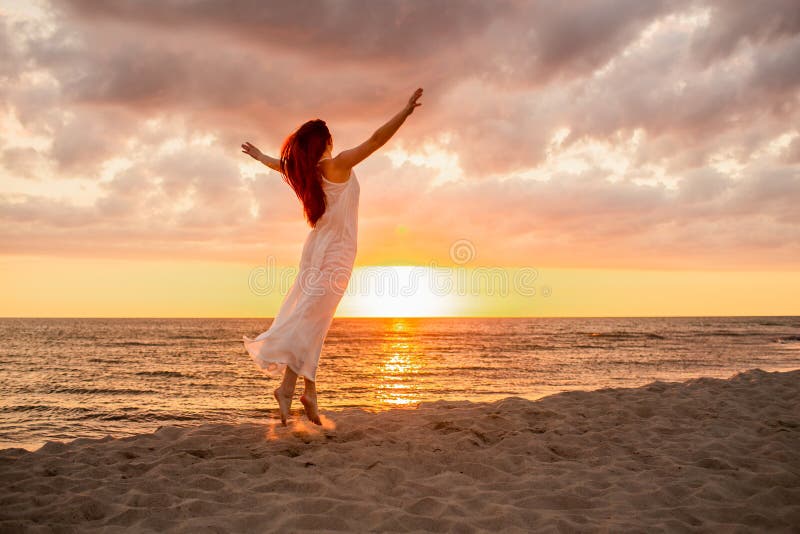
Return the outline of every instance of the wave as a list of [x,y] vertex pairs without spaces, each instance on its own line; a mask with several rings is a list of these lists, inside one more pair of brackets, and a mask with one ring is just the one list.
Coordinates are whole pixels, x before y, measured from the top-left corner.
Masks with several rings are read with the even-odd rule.
[[174,371],[142,371],[135,374],[141,376],[152,376],[173,377],[187,377],[189,376],[182,373]]
[[16,405],[0,407],[0,413],[33,412],[54,412],[66,415],[77,413],[93,412],[92,408],[80,407],[72,407],[68,408],[51,405],[38,405]]
[[643,338],[650,339],[666,339],[665,336],[659,334],[644,332],[625,332],[614,331],[610,332],[585,332],[581,333],[590,337],[599,337],[611,339]]
[[42,405],[18,405],[14,406],[8,406],[0,407],[0,413],[27,412],[36,412],[34,411],[43,412],[49,411],[59,408],[54,406]]
[[47,390],[47,393],[87,394],[94,395],[94,394],[125,395],[142,395],[156,393],[152,390],[133,389],[123,388],[118,389],[108,388],[92,388],[70,387],[61,387],[57,386]]
[[136,413],[120,413],[116,412],[101,414],[94,414],[90,417],[85,418],[106,421],[152,422],[155,421],[190,421],[203,419],[203,414],[187,414],[164,412],[158,412],[147,411]]
[[718,330],[714,331],[698,331],[693,333],[697,336],[706,336],[729,337],[744,337],[762,335],[765,333],[763,332],[750,332],[723,330]]
[[101,345],[107,347],[165,347],[168,345],[161,341],[110,341]]
[[709,361],[693,359],[666,359],[654,359],[650,360],[642,359],[632,359],[628,360],[616,359],[610,359],[602,361],[603,365],[619,365],[630,366],[653,367],[662,367],[666,365],[679,369],[690,367],[692,368],[699,367],[718,367],[719,363],[715,361]]

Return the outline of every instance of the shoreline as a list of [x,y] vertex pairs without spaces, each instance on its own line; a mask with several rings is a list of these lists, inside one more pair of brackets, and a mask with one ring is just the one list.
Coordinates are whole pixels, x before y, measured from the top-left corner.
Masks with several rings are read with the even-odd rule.
[[[512,397],[520,398],[534,402],[550,396],[576,391],[596,391],[609,388],[628,389],[646,386],[654,382],[679,383],[694,379],[703,378],[726,379],[739,373],[755,369],[733,368],[726,371],[721,370],[701,375],[691,372],[680,374],[675,373],[663,379],[641,379],[640,383],[599,386],[586,385],[582,386],[578,385],[567,388],[563,386],[551,387],[552,391],[528,395],[509,395],[487,400],[480,400],[474,397],[450,398],[444,400],[455,402],[470,402],[476,405],[488,404]],[[255,417],[246,417],[236,422],[228,421],[210,421],[206,423],[200,418],[185,422],[173,423],[169,421],[159,426],[154,425],[145,429],[125,431],[121,430],[113,434],[108,432],[104,433],[97,432],[94,436],[74,436],[63,438],[44,439],[23,441],[0,441],[0,452],[6,449],[20,448],[33,453],[49,442],[68,443],[78,439],[100,440],[105,439],[119,439],[153,433],[163,426],[194,427],[204,424],[226,424],[230,425],[255,423]],[[337,413],[343,410],[358,409],[376,413],[401,409],[414,409],[420,402],[416,401],[413,405],[406,406],[400,405],[393,406],[383,405],[378,407],[362,405],[340,406],[334,405],[321,409],[325,412]],[[800,367],[794,364],[771,364],[759,366],[757,369],[768,372],[784,372],[800,371]],[[273,400],[269,395],[265,416],[258,419],[268,424],[279,418],[276,405],[270,405],[268,401]],[[292,417],[301,417],[302,409],[297,395],[292,406]],[[430,403],[430,399],[420,403]]]
[[294,411],[286,429],[278,422],[163,426],[152,433],[119,438],[81,438],[67,442],[50,441],[34,452],[19,448],[0,449],[0,530],[26,532],[46,525],[90,531],[116,527],[178,531],[254,532],[296,530],[450,530],[458,532],[497,530],[524,532],[533,529],[619,530],[764,529],[789,530],[800,522],[800,370],[773,373],[754,368],[725,379],[702,377],[679,382],[653,382],[639,387],[568,391],[533,400],[513,396],[492,402],[452,401],[423,402],[415,408],[372,413],[360,409],[322,410],[323,428],[313,425]]

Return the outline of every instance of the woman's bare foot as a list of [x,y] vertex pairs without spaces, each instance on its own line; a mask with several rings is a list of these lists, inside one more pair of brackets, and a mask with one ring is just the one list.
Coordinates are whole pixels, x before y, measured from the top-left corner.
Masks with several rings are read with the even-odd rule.
[[292,399],[292,395],[285,395],[280,386],[274,390],[274,396],[277,401],[279,405],[280,416],[283,426],[287,426],[287,419],[289,415]]
[[310,395],[304,394],[300,396],[300,400],[304,407],[305,412],[309,420],[318,425],[322,425],[322,423],[317,410],[317,404],[316,395],[312,396]]

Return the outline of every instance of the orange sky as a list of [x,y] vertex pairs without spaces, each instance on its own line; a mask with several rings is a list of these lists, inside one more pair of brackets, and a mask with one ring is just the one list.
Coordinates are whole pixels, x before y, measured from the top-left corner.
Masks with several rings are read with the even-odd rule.
[[[356,1],[264,4],[232,13],[224,3],[66,0],[57,2],[4,2],[0,9],[0,290],[0,316],[272,316],[281,294],[259,295],[247,284],[253,270],[271,260],[284,271],[296,265],[307,230],[299,204],[280,176],[239,152],[245,139],[274,155],[288,132],[309,118],[325,118],[334,134],[334,153],[360,142],[399,109],[416,86],[425,87],[423,105],[383,149],[355,169],[362,186],[357,272],[405,273],[389,266],[491,270],[511,280],[519,270],[537,270],[535,297],[516,290],[500,297],[481,287],[470,295],[430,295],[421,290],[408,298],[378,298],[369,292],[344,298],[339,315],[731,315],[800,313],[800,130],[800,34],[793,1],[772,1],[768,10],[751,3],[598,1],[586,3],[378,2],[363,10]],[[457,243],[468,243],[470,260],[460,264],[451,251]]]

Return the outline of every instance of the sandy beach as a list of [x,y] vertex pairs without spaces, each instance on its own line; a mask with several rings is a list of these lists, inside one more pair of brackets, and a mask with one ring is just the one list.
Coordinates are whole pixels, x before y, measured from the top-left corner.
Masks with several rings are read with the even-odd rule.
[[261,424],[161,427],[154,433],[119,439],[79,439],[68,443],[50,442],[34,453],[21,449],[0,450],[0,532],[168,531],[173,532],[421,531],[471,532],[680,531],[790,531],[800,526],[800,370],[780,373],[754,369],[727,379],[698,378],[684,382],[655,382],[639,388],[568,392],[533,401],[513,396],[490,404],[459,401],[424,403],[416,408],[374,413],[358,410],[322,411],[324,425],[321,429],[300,416],[296,398],[288,428],[273,419]]

